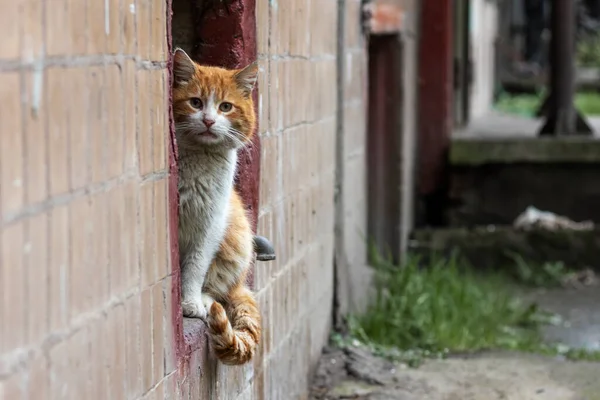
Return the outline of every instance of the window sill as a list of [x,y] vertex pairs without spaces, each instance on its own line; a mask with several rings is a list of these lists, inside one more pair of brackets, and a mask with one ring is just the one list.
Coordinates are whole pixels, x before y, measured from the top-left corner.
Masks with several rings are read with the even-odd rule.
[[205,348],[208,339],[207,332],[207,328],[206,324],[203,320],[195,318],[183,318],[183,333],[184,343],[183,356],[188,357],[197,350]]

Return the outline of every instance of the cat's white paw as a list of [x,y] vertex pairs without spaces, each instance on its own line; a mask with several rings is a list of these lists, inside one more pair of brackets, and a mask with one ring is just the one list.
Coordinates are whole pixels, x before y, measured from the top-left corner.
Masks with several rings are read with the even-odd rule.
[[204,293],[202,295],[202,302],[204,306],[207,313],[210,312],[211,307],[215,300],[209,295]]
[[183,316],[190,318],[198,318],[205,319],[207,315],[207,310],[201,298],[201,301],[193,300],[188,300],[182,301]]
[[208,313],[211,307],[215,300],[211,296],[207,294],[203,293],[199,299],[190,300],[186,300],[182,301],[182,305],[183,313],[184,317],[193,318],[197,318],[206,319]]

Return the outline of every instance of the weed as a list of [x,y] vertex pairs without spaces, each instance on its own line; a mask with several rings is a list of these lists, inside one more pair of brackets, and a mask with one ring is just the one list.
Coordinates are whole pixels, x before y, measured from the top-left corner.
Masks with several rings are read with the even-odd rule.
[[[331,339],[339,346],[365,346],[375,354],[416,367],[424,358],[444,357],[448,354],[493,349],[505,349],[559,355],[572,359],[600,359],[600,353],[591,353],[543,343],[540,329],[542,325],[563,323],[558,316],[544,312],[534,304],[526,305],[515,297],[506,277],[499,275],[479,276],[460,266],[459,257],[437,258],[424,268],[418,257],[411,256],[400,268],[372,251],[371,258],[375,271],[374,279],[375,298],[365,314],[348,317],[349,336],[335,334]],[[536,278],[523,260],[519,268],[524,277],[538,284],[557,279],[563,272],[564,266],[549,266],[542,278]]]
[[519,283],[529,286],[538,287],[555,287],[560,285],[568,275],[572,273],[563,262],[547,262],[540,265],[527,262],[520,254],[512,252],[507,252],[507,256],[514,261],[513,268],[509,268],[507,273]]
[[[514,95],[506,93],[501,93],[495,105],[495,108],[505,113],[529,117],[533,117],[544,99],[544,90],[534,94],[524,94]],[[585,115],[600,115],[600,94],[595,92],[580,92],[575,94],[575,104],[578,110]]]

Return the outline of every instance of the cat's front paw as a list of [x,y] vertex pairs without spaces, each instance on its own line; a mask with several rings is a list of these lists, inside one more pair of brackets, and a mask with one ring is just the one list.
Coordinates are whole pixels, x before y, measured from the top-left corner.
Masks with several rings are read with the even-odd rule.
[[202,303],[207,313],[209,312],[212,306],[212,305],[215,301],[210,295],[203,293],[202,296]]
[[207,313],[207,309],[202,301],[187,300],[182,302],[183,317],[206,319]]

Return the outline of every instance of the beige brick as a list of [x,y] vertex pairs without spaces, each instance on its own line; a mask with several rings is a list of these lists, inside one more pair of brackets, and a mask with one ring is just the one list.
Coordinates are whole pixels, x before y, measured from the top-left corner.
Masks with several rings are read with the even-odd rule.
[[283,53],[282,49],[284,48],[282,43],[284,42],[288,27],[283,21],[283,17],[285,9],[288,6],[289,2],[275,2],[269,1],[269,5],[271,14],[270,25],[270,47],[269,52],[273,55],[278,55]]
[[124,188],[124,213],[123,230],[119,236],[123,242],[124,252],[124,259],[121,268],[125,269],[126,276],[125,279],[125,287],[128,289],[132,287],[140,285],[140,269],[138,249],[138,241],[139,235],[137,227],[137,221],[139,189],[137,183],[133,182],[127,182]]
[[155,233],[155,255],[157,271],[156,280],[162,280],[170,272],[168,256],[168,249],[170,248],[169,239],[167,235],[168,225],[167,192],[167,179],[165,178],[156,182],[154,186],[154,204],[155,228],[153,229]]
[[262,337],[256,357],[254,365],[256,370],[262,368],[262,362],[267,359],[272,349],[272,331],[273,327],[272,314],[272,306],[273,302],[272,295],[272,291],[270,287],[266,287],[257,293],[257,299],[261,316],[262,333]]
[[116,54],[121,53],[121,28],[120,26],[122,17],[121,14],[126,11],[122,9],[122,4],[121,0],[108,0],[108,14],[109,18],[108,25],[108,31],[106,32],[107,40],[107,52],[111,54]]
[[110,212],[109,205],[109,194],[104,193],[100,193],[91,197],[91,213],[93,230],[89,238],[91,242],[90,262],[88,264],[88,269],[85,274],[90,281],[91,285],[86,285],[91,295],[91,305],[93,309],[98,308],[107,302],[110,297],[109,286],[109,265],[108,240],[109,226],[107,216]]
[[[48,285],[49,299],[46,309],[49,320],[49,331],[56,331],[64,329],[68,323],[69,313],[69,300],[74,300],[73,293],[80,294],[86,287],[85,283],[80,284],[70,279],[69,266],[70,235],[69,214],[69,209],[65,206],[53,208],[50,213],[49,221],[50,225],[48,275]],[[85,211],[86,203],[78,202],[78,207],[73,210],[78,211],[75,216],[87,217]],[[75,262],[84,259],[83,252],[81,248],[72,248]],[[85,229],[79,229],[74,232],[77,239],[73,246],[82,245],[83,238],[76,234],[83,233]],[[78,267],[72,272],[83,272],[82,264],[74,264]],[[85,220],[77,220],[77,227],[85,225]]]
[[267,55],[269,52],[269,33],[270,23],[269,0],[256,0],[256,16],[257,38],[257,51],[259,55]]
[[91,127],[88,126],[88,119],[98,110],[90,108],[90,97],[88,82],[88,74],[86,70],[81,68],[68,70],[68,75],[70,94],[66,100],[67,107],[69,115],[69,125],[70,143],[69,141],[70,162],[71,190],[79,189],[85,186],[89,183],[91,166],[90,159],[90,155],[93,150],[90,144],[90,137]]
[[46,311],[48,300],[48,246],[49,242],[48,233],[48,218],[47,214],[43,213],[27,219],[27,234],[25,258],[26,272],[24,277],[27,283],[27,310],[29,338],[29,343],[36,345],[40,343],[48,331],[48,315]]
[[53,2],[53,7],[47,7],[46,14],[46,54],[51,56],[66,55],[70,55],[72,50],[71,21],[68,12],[68,0],[57,0]]
[[125,170],[127,171],[136,166],[137,160],[137,146],[136,115],[136,105],[137,95],[135,62],[132,60],[126,60],[123,65],[122,69],[123,77],[123,89],[124,101],[123,105],[124,115],[124,127],[125,145],[124,154]]
[[126,353],[126,343],[129,339],[126,335],[126,310],[124,305],[118,305],[109,310],[106,323],[108,333],[107,337],[106,358],[108,369],[108,391],[110,400],[119,400],[126,399],[125,391]]
[[[50,398],[49,386],[48,362],[45,356],[39,356],[30,362],[28,369],[28,399],[45,400]],[[0,394],[0,398],[10,399],[13,397],[2,397]]]
[[[65,399],[74,397],[72,382],[78,378],[78,374],[82,371],[78,370],[69,371],[69,347],[66,341],[62,341],[53,346],[49,353],[49,359],[50,393],[52,393],[52,398],[59,399]],[[70,351],[74,351],[77,349],[70,349]],[[93,362],[95,360],[89,360]]]
[[4,399],[17,400],[23,400],[27,399],[24,387],[24,378],[22,374],[17,373],[7,378],[0,381],[0,398]]
[[269,70],[270,60],[263,58],[258,60],[259,69],[258,82],[257,86],[258,88],[258,102],[257,106],[258,120],[258,131],[255,133],[263,135],[269,131],[269,113],[270,109],[269,102],[269,92],[268,88],[269,84]]
[[[70,204],[68,221],[69,240],[56,247],[57,251],[52,256],[53,263],[52,268],[61,271],[64,267],[61,249],[68,248],[70,252],[68,263],[68,289],[70,318],[72,319],[89,308],[91,303],[90,298],[90,289],[92,285],[90,281],[88,272],[92,268],[91,261],[91,237],[94,227],[92,217],[90,198],[81,198]],[[57,211],[53,216],[53,226],[60,228],[65,222],[65,216]],[[55,291],[57,286],[62,289],[62,280],[53,285]]]
[[136,0],[135,10],[136,22],[138,55],[143,59],[149,60],[151,56],[151,3],[152,0]]
[[140,314],[141,318],[140,333],[141,367],[142,389],[144,393],[150,389],[154,384],[153,377],[154,379],[153,362],[154,358],[153,351],[153,336],[151,333],[153,328],[152,321],[152,288],[146,288],[141,294],[141,307]]
[[124,1],[124,9],[121,15],[122,19],[121,25],[122,33],[122,37],[124,41],[124,46],[123,53],[127,55],[136,55],[136,36],[135,15],[136,1],[134,0]]
[[[216,373],[215,381],[219,383],[213,385],[216,386],[215,397],[219,399],[231,398],[233,399],[237,397],[236,395],[246,390],[251,384],[253,373],[253,367],[252,362],[236,368],[227,367],[222,364],[217,364],[216,369],[217,375]],[[191,397],[194,398],[204,398],[202,397]]]
[[27,249],[24,234],[24,222],[18,222],[2,228],[0,239],[0,247],[1,251],[0,258],[0,282],[2,286],[3,299],[0,309],[2,313],[0,318],[3,322],[0,326],[2,333],[0,337],[0,349],[2,353],[12,350],[25,344],[27,340],[27,315],[25,311],[26,301],[25,287],[26,283],[26,270],[24,260],[24,254]]
[[125,304],[126,320],[126,331],[127,339],[125,343],[126,363],[127,366],[125,380],[126,378],[126,397],[129,399],[138,397],[142,392],[142,360],[144,356],[140,351],[141,335],[148,336],[147,326],[144,326],[142,331],[140,323],[141,319],[141,297],[137,295],[127,300]]
[[[20,23],[23,34],[21,38],[20,49],[22,61],[29,62],[41,58],[44,47],[44,24],[42,23],[43,15],[43,2],[32,0],[27,0],[23,1],[15,1],[10,3],[21,5]],[[11,11],[4,8],[9,7],[8,3],[3,6],[3,13],[7,15],[11,15]],[[6,40],[12,44],[19,45],[19,40]],[[12,16],[12,24],[20,22]],[[7,28],[6,24],[2,21],[2,26]],[[0,56],[1,59],[5,56]]]
[[156,282],[156,275],[157,271],[156,264],[157,262],[155,254],[155,233],[153,229],[155,226],[154,203],[153,205],[155,184],[152,181],[141,186],[140,197],[139,215],[140,237],[139,249],[140,253],[141,277],[142,288],[149,286]]
[[109,390],[109,377],[107,360],[108,346],[107,348],[109,334],[107,322],[105,318],[101,318],[93,323],[90,327],[89,360],[90,365],[91,389],[94,396],[99,399],[106,398],[111,398],[108,396]]
[[293,89],[291,87],[292,84],[291,79],[291,67],[293,60],[286,59],[288,60],[281,60],[277,62],[278,68],[278,76],[277,78],[278,90],[274,93],[272,98],[278,98],[279,106],[279,113],[278,111],[279,122],[278,129],[284,129],[290,125],[292,107],[289,103]]
[[[96,398],[105,398],[106,394],[106,389],[99,386],[106,383],[106,374],[100,369],[105,367],[105,363],[93,356],[105,354],[106,347],[101,347],[106,344],[105,339],[106,335],[105,331],[101,332],[100,338],[91,339],[90,333],[93,329],[97,329],[97,325],[92,323],[92,328],[86,327],[82,328],[66,340],[66,346],[56,349],[56,353],[61,352],[55,355],[60,359],[66,355],[68,358],[68,363],[65,369],[67,384],[71,395],[64,398],[88,399],[94,396],[99,396]],[[95,349],[95,353],[90,353],[90,349]],[[94,388],[92,387],[98,382],[98,387]],[[93,371],[99,372],[96,376]],[[94,370],[97,366],[100,370]]]
[[165,398],[165,381],[161,380],[156,386],[152,392],[151,392],[154,399],[157,400],[164,400]]
[[155,61],[162,61],[166,60],[166,25],[164,16],[166,12],[165,6],[167,2],[160,0],[151,0],[151,30],[150,39],[151,41],[150,58]]
[[165,378],[164,385],[164,400],[177,400],[183,398],[180,396],[178,396],[178,389],[177,378],[178,378],[177,374],[172,374]]
[[[294,30],[290,34],[289,51],[291,55],[299,56],[303,56],[305,57],[309,55],[309,51],[310,39],[312,35],[312,28],[309,20],[310,12],[310,8],[315,6],[309,1],[302,1],[296,0],[291,3],[294,5],[294,10],[290,13],[293,18],[293,24],[290,24],[290,30]],[[305,34],[298,34],[302,32]]]
[[12,1],[2,5],[2,13],[0,13],[0,35],[4,38],[10,38],[10,40],[3,40],[0,44],[0,58],[5,59],[15,59],[19,57],[20,48],[19,47],[20,44],[18,38],[19,27],[20,20],[14,16],[18,16],[22,5],[23,1]]
[[176,370],[178,360],[176,348],[178,345],[177,341],[180,339],[175,336],[175,326],[173,317],[173,284],[172,277],[168,276],[162,283],[163,289],[163,293],[165,304],[165,308],[164,312],[165,316],[164,341],[165,373],[165,375],[172,373]]
[[105,135],[107,150],[106,160],[108,176],[110,178],[117,177],[123,173],[124,163],[125,140],[123,130],[124,126],[123,91],[123,85],[121,73],[121,69],[115,65],[106,67],[105,76],[105,82],[107,113],[107,123]]
[[[362,45],[361,30],[360,24],[352,24],[346,23],[345,38],[345,47],[359,47]],[[357,16],[361,15],[362,4],[362,0],[346,0],[345,18],[347,22],[357,18]]]
[[69,170],[69,145],[68,122],[68,114],[65,105],[67,103],[69,94],[66,88],[69,84],[69,79],[68,70],[60,68],[52,68],[47,71],[46,98],[49,109],[45,116],[48,129],[49,179],[49,188],[51,196],[62,194],[68,192],[70,186],[69,179],[70,175]]
[[[88,28],[87,20],[85,17],[89,1],[73,0],[67,0],[69,25],[71,29],[70,35],[72,42],[70,50],[71,54],[80,55],[86,55],[88,48],[88,37],[85,33]],[[62,28],[54,28],[58,30]]]
[[106,104],[105,69],[101,67],[88,68],[89,112],[88,117],[89,141],[88,145],[90,149],[89,157],[91,164],[92,182],[98,182],[105,180],[107,172],[106,163],[107,159],[106,136],[106,115],[107,109]]
[[152,349],[153,359],[152,363],[153,367],[153,378],[152,382],[156,383],[162,380],[164,376],[164,328],[164,321],[165,313],[163,293],[163,287],[161,283],[159,283],[153,286],[152,291]]
[[88,50],[89,54],[102,54],[107,52],[107,37],[106,30],[105,1],[87,1],[87,31],[89,40],[88,45]]
[[153,171],[153,161],[152,112],[151,113],[153,95],[151,96],[153,84],[151,80],[151,73],[147,71],[141,70],[137,72],[138,91],[137,118],[138,146],[138,152],[140,173],[144,175]]
[[259,196],[261,208],[265,207],[267,208],[275,202],[279,196],[279,184],[280,178],[278,175],[278,168],[280,152],[280,137],[277,135],[272,135],[261,138],[261,172],[259,190]]
[[[108,193],[108,210],[110,210],[107,216],[108,230],[108,247],[109,265],[110,293],[115,294],[124,292],[130,283],[127,279],[128,267],[125,263],[128,243],[125,234],[125,208],[126,204],[125,197],[125,188],[123,185],[117,187]],[[132,242],[131,245],[136,245]]]
[[284,82],[281,81],[282,77],[281,73],[282,69],[282,61],[278,60],[270,60],[270,77],[269,81],[270,83],[268,87],[270,100],[269,103],[269,118],[270,124],[268,129],[273,134],[283,128],[283,101],[282,96],[285,89]]
[[[336,32],[337,30],[337,2],[334,0],[311,0],[311,15],[310,20],[312,21],[311,30],[311,49],[310,53],[312,56],[335,55],[336,50],[337,38]],[[358,14],[353,19],[358,19]]]
[[20,90],[19,73],[1,73],[0,78],[0,103],[2,107],[0,111],[0,118],[3,135],[0,135],[0,181],[2,188],[0,192],[0,205],[3,215],[16,212],[21,209],[24,202],[24,193],[23,148],[21,132],[22,126],[21,117]]
[[152,108],[151,125],[152,123],[152,151],[153,155],[154,171],[164,170],[166,167],[166,144],[169,137],[169,129],[167,125],[168,117],[168,106],[166,103],[167,96],[165,94],[166,86],[164,70],[155,70],[150,73],[150,87],[149,92],[153,95],[151,104]]
[[39,134],[45,131],[46,111],[47,105],[42,96],[45,74],[42,70],[38,72],[24,74],[25,87],[22,95],[24,102],[23,106],[24,136],[23,138],[25,147],[24,168],[27,173],[27,178],[25,182],[26,196],[26,200],[28,204],[40,203],[48,197],[48,181],[47,177],[48,163],[46,134]]

